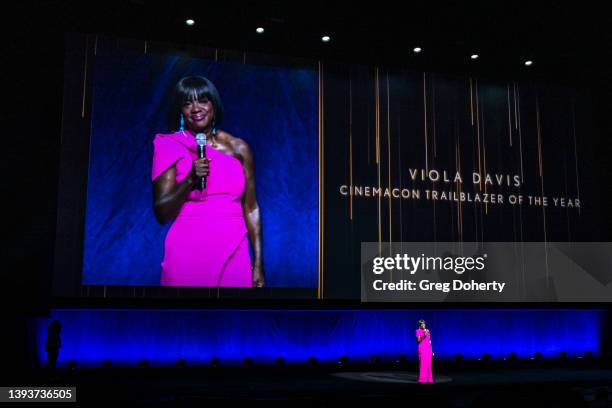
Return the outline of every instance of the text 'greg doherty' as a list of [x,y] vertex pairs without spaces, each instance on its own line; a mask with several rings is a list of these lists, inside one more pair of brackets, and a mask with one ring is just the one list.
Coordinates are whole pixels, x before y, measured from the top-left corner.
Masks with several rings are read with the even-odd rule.
[[485,261],[487,254],[476,257],[456,257],[450,256],[442,257],[440,256],[428,257],[423,254],[417,257],[410,256],[406,254],[398,254],[393,257],[374,257],[372,272],[378,275],[388,271],[396,270],[401,271],[406,271],[413,275],[419,270],[432,271],[436,270],[453,271],[457,274],[462,274],[466,271],[470,271],[475,270],[480,271],[485,268]]
[[446,293],[453,291],[488,291],[503,292],[506,283],[494,281],[488,282],[477,282],[473,280],[469,282],[464,282],[460,280],[453,280],[452,283],[448,282],[432,282],[428,280],[422,280],[418,282],[407,280],[402,280],[398,282],[384,282],[381,280],[375,280],[373,283],[373,289],[377,291],[440,291]]

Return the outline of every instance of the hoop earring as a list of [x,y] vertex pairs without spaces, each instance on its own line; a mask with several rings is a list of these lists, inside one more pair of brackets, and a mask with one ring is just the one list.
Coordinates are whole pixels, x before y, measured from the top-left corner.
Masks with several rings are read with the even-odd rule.
[[184,131],[184,117],[182,113],[180,115],[180,124],[179,131]]

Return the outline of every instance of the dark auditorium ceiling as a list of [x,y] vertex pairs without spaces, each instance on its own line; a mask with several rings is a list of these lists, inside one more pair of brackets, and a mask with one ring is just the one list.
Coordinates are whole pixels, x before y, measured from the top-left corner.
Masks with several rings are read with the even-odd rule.
[[[363,2],[351,1],[239,1],[233,0],[180,2],[176,1],[124,0],[120,1],[57,1],[19,2],[20,10],[12,20],[21,30],[20,35],[55,33],[70,31],[108,34],[131,38],[209,46],[244,51],[284,54],[301,57],[375,64],[384,63],[422,66],[443,71],[465,70],[472,52],[480,54],[479,66],[491,71],[497,70],[511,72],[522,68],[522,62],[529,58],[534,59],[533,72],[553,72],[561,76],[588,76],[595,72],[605,76],[612,56],[612,17],[602,9],[582,4],[556,1],[436,1],[408,2],[383,0]],[[320,39],[325,32],[332,36],[331,42],[323,44]],[[416,45],[423,47],[424,52],[418,56],[411,52]],[[185,26],[186,17],[197,21],[193,27]],[[257,26],[266,27],[263,35],[254,33]]]

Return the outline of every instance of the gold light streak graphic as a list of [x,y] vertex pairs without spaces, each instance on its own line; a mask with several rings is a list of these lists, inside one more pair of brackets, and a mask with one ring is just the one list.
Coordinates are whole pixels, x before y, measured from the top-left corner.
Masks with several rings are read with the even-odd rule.
[[520,165],[521,177],[521,184],[525,183],[524,182],[523,163],[522,140],[521,122],[520,99],[520,89],[518,84],[514,84],[516,85],[515,90],[516,88],[515,101],[517,109],[515,114],[517,118],[517,124],[519,139]]
[[[436,126],[435,105],[435,75],[431,80],[431,91],[432,119],[433,135],[434,155],[435,159],[435,148]],[[437,240],[437,229],[436,202],[437,201],[433,200],[433,234],[434,242],[438,241]],[[428,139],[426,136],[426,162],[428,159]],[[425,98],[425,110],[427,107],[427,101]],[[426,117],[426,127],[427,125],[427,115]],[[425,95],[428,93],[425,89]],[[435,160],[434,161],[434,167],[435,165]]]
[[536,124],[537,128],[538,158],[538,165],[540,178],[541,178],[543,182],[543,175],[542,156],[541,137],[540,120],[539,103],[539,99],[536,95]]
[[[514,92],[515,114],[515,126],[518,131],[519,141],[520,166],[521,176],[521,183],[519,187],[519,194],[521,194],[524,181],[523,172],[523,163],[522,140],[522,127],[520,109],[520,86],[517,82],[513,83]],[[522,219],[523,206],[518,206],[519,216],[520,235],[521,247],[521,273],[523,294],[526,294],[526,285],[525,274],[526,270],[525,263],[523,245],[523,217]]]
[[[476,89],[476,118],[477,140],[477,150],[478,164],[478,168],[479,174],[482,174],[481,157],[481,150],[480,135],[479,114],[479,110],[478,89],[478,85],[477,80],[475,85]],[[479,187],[480,191],[482,191],[482,177],[480,178]]]
[[[353,155],[352,150],[353,123],[352,106],[352,82],[349,76],[349,184],[351,189],[353,186],[353,172],[352,159]],[[351,194],[349,198],[349,218],[352,222],[353,218],[353,195]]]
[[518,84],[515,82],[514,84],[513,82],[514,99],[514,103],[515,113],[514,118],[515,116],[515,129],[519,128],[518,127],[518,111],[517,107],[518,105],[517,98]]
[[318,87],[318,147],[319,175],[318,179],[319,185],[318,210],[319,214],[318,235],[319,253],[318,260],[318,286],[317,299],[323,299],[324,291],[324,89],[323,64],[320,60],[318,63],[318,72],[319,76]]
[[[482,141],[483,163],[483,174],[485,175],[487,174],[486,153],[485,131],[484,118],[484,113],[481,109],[480,115],[481,113],[480,124],[480,125],[482,129],[481,133]],[[488,214],[488,203],[485,203],[485,214]],[[484,189],[486,195],[488,186],[487,183],[484,183]],[[481,174],[481,179],[483,178]]]
[[376,159],[376,163],[380,165],[380,100],[379,77],[379,69],[377,66],[375,69],[375,137]]
[[[536,117],[537,133],[538,153],[538,157],[541,186],[541,197],[544,197],[544,186],[543,163],[542,155],[541,132],[541,125],[539,97],[536,93]],[[547,288],[549,284],[548,277],[547,236],[546,221],[546,213],[545,209],[546,207],[542,205],[543,222],[544,242],[545,250],[546,276],[546,283]]]
[[512,135],[511,118],[511,114],[510,95],[510,87],[508,83],[507,88],[507,98],[508,114],[508,118],[509,142],[509,146],[512,147]]
[[471,121],[471,125],[474,126],[474,118],[473,99],[473,88],[472,79],[470,76],[469,80],[470,94],[470,111]]
[[[476,80],[475,83],[476,107],[476,123],[477,127],[478,147],[478,159],[480,179],[479,187],[482,192],[483,181],[484,177],[482,177],[483,173],[486,173],[486,150],[484,140],[484,116],[481,111],[480,106],[478,80]],[[485,214],[488,214],[488,203],[485,203]],[[484,191],[486,195],[487,192],[487,186],[485,182],[484,187]],[[480,131],[482,126],[482,132]],[[482,156],[482,162],[481,159],[481,154]]]
[[371,130],[370,121],[371,117],[370,112],[371,105],[367,103],[367,116],[366,114],[367,120],[367,159],[368,169],[371,162]]
[[[402,154],[401,149],[401,113],[398,113],[397,128],[398,162],[398,180],[399,186],[402,186],[402,169],[401,158]],[[403,242],[403,233],[402,210],[402,204],[400,201],[399,208],[399,224],[400,238],[400,242]],[[402,248],[403,251],[403,245]]]
[[[572,121],[573,137],[574,145],[575,167],[576,180],[577,196],[580,201],[579,175],[578,164],[577,144],[576,141],[576,124],[575,105],[575,101],[576,100],[572,99]],[[581,215],[581,207],[578,207],[578,214]]]
[[[461,200],[458,200],[456,205],[457,211],[457,230],[459,241],[463,241],[462,234],[462,223],[461,204]],[[459,173],[461,172],[460,163],[460,155],[458,143],[459,142],[455,141],[455,171]],[[456,180],[455,185],[456,194],[459,195],[460,193],[460,184]]]
[[[352,190],[353,186],[353,179],[352,174],[353,170],[352,165],[352,135],[350,135],[349,138],[349,185]],[[349,218],[352,222],[353,218],[353,198],[352,193],[349,198]]]
[[[433,140],[433,154],[434,160],[437,156],[437,150],[436,139],[437,141],[436,134],[437,136],[436,129],[436,99],[435,80],[431,80],[432,95],[431,99],[432,109],[432,116],[433,120],[432,121],[433,127],[432,132]],[[435,159],[434,161],[434,167],[435,165]]]
[[428,138],[427,107],[426,84],[426,74],[424,71],[423,76],[423,94],[424,116],[424,127],[425,149],[425,169],[427,173],[428,171]]
[[[567,158],[564,154],[563,159],[564,181],[564,192],[565,196],[569,196],[568,185],[568,167]],[[571,225],[570,220],[571,218],[569,205],[566,209],[566,214],[567,236],[568,242],[570,242],[570,249],[571,247]]]
[[[380,152],[380,98],[379,75],[379,68],[377,66],[375,72],[375,104],[376,120],[375,124],[376,144],[377,181],[377,185],[380,190],[381,184],[381,175]],[[379,249],[378,253],[380,257],[382,250],[382,223],[381,212],[382,198],[380,194],[377,199],[378,230],[378,239]]]
[[[426,72],[423,72],[423,102],[424,110],[423,108],[424,116],[424,133],[425,155],[425,169],[427,173],[429,169],[428,164],[428,122],[427,99],[427,87]],[[436,204],[435,200],[432,201],[433,209],[433,225],[434,241],[436,241]],[[434,186],[436,185],[432,183]]]
[[[473,97],[473,82],[471,77],[469,78],[470,106],[470,115],[472,128],[474,125],[474,119],[473,121],[474,116]],[[479,167],[479,157],[480,159],[479,150],[479,143],[477,146],[477,142],[474,141],[474,134],[472,131],[472,151],[475,152],[474,164],[474,168]],[[478,207],[475,205],[472,206],[474,213],[474,230],[477,235],[478,233],[478,216],[479,214]],[[478,237],[475,238],[478,240]]]
[[[389,77],[389,73],[387,72],[386,82],[387,100],[387,130],[388,164],[388,187],[391,192],[392,187],[391,170],[391,146],[390,113],[390,94]],[[390,195],[388,198],[388,209],[389,231],[389,243],[392,244],[392,199]],[[391,245],[389,245],[390,256],[391,256]]]

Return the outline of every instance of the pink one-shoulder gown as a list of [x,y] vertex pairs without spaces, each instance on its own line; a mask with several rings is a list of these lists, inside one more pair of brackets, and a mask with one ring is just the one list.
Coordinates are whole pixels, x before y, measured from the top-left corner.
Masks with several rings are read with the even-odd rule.
[[430,335],[429,331],[425,332],[424,330],[420,328],[416,330],[416,337],[424,337],[418,345],[419,371],[418,383],[433,383],[432,366],[432,351]]
[[[241,201],[245,186],[245,181],[242,163],[238,159],[206,145],[206,157],[210,159],[210,173],[207,179],[206,187],[203,191],[192,190],[173,221],[165,240],[163,260],[161,264],[161,286],[248,287],[252,287],[252,270],[248,247],[247,231]],[[194,136],[188,131],[169,134],[157,134],[154,140],[154,152],[152,168],[152,179],[154,180],[171,166],[176,165],[176,181],[181,182],[190,172],[193,161],[197,159],[197,147]]]

